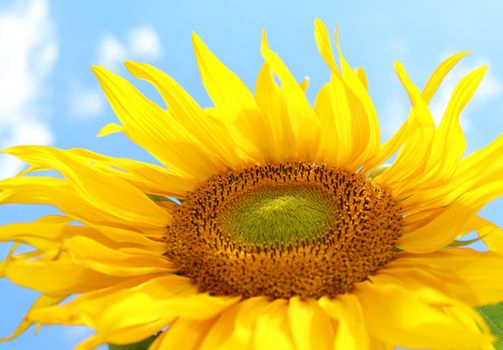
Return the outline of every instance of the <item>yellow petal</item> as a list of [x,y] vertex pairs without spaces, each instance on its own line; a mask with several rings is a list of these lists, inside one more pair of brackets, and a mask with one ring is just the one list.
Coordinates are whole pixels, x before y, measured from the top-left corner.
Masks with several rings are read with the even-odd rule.
[[[294,344],[296,349],[309,349],[332,350],[334,342],[334,328],[332,323],[326,314],[313,299],[302,300],[298,297],[294,297],[289,300],[288,311],[288,320]],[[341,347],[344,349],[351,349],[347,347]]]
[[127,81],[121,77],[110,72],[102,67],[94,66],[93,71],[98,79],[115,113],[122,123],[124,133],[136,143],[148,151],[164,164],[174,171],[189,176],[205,179],[214,174],[219,165],[214,163],[215,158],[207,149],[203,149],[200,143],[173,118],[169,111],[164,110],[146,98]]
[[[387,141],[382,145],[378,155],[365,165],[365,169],[371,171],[388,159],[401,147],[408,137],[411,131],[410,125],[414,123],[412,121],[415,117],[411,111],[407,121],[403,123],[399,130]],[[470,52],[461,52],[449,57],[441,63],[429,78],[421,95],[425,102],[429,103],[445,77],[456,64],[465,56]]]
[[42,250],[45,250],[57,248],[60,244],[63,234],[63,228],[71,219],[64,217],[67,221],[55,223],[45,222],[40,219],[32,223],[17,223],[0,226],[0,241],[6,242],[11,241],[15,241],[25,243]]
[[378,177],[379,181],[390,184],[394,190],[395,195],[401,195],[398,186],[392,183],[396,182],[404,182],[413,184],[417,177],[423,174],[426,159],[428,158],[430,150],[430,144],[435,132],[435,125],[431,114],[426,103],[422,97],[419,91],[410,80],[401,64],[397,62],[395,68],[400,79],[409,96],[413,109],[412,113],[413,118],[409,120],[407,128],[410,128],[408,137],[393,164]]
[[[235,149],[240,146],[233,142],[232,136],[224,123],[220,120],[209,118],[197,103],[175,80],[163,72],[150,65],[131,61],[126,61],[126,67],[135,77],[149,81],[157,88],[174,117],[187,130],[209,149],[225,162],[228,166],[239,166],[241,161],[236,154]],[[249,107],[242,106],[243,110]],[[256,109],[256,105],[250,105]],[[234,97],[233,102],[236,102]]]
[[265,60],[278,77],[281,83],[281,88],[284,95],[286,106],[292,127],[299,156],[305,161],[311,160],[316,156],[317,150],[317,143],[312,141],[318,139],[319,131],[319,120],[302,90],[295,79],[286,66],[281,60],[268,46],[266,37],[264,31],[261,44],[261,51]]
[[[253,158],[260,159],[260,155],[265,155],[271,142],[270,130],[265,119],[257,105],[253,95],[243,82],[214,55],[197,35],[193,32],[193,44],[197,62],[201,75],[203,83],[218,112],[217,115],[220,120],[231,126],[234,124],[237,128],[231,131],[236,140],[241,140],[240,145],[245,146],[242,150]],[[249,145],[241,139],[252,141],[252,145]],[[263,152],[257,153],[253,145],[262,151]]]
[[[397,244],[399,248],[409,252],[420,253],[426,253],[435,251],[444,247],[455,239],[464,229],[466,223],[473,219],[479,210],[488,203],[503,194],[503,181],[499,180],[483,186],[465,194],[452,203],[439,214],[435,214],[435,217],[425,220],[424,224],[416,229],[401,236]],[[405,218],[406,223],[409,218]],[[462,216],[463,220],[458,219]]]
[[442,82],[445,77],[460,60],[472,51],[463,51],[450,56],[441,63],[435,70],[429,78],[423,90],[422,96],[425,101],[429,103],[435,94]]
[[64,248],[68,250],[69,254],[75,262],[81,266],[110,275],[119,276],[144,276],[157,273],[168,273],[175,271],[175,266],[161,255],[157,256],[150,256],[146,254],[135,254],[129,253],[108,247],[92,239],[81,236],[77,236],[64,240]]
[[148,224],[159,227],[165,227],[169,220],[169,214],[154,203],[143,193],[132,186],[108,173],[94,167],[69,153],[51,147],[37,146],[16,146],[3,151],[32,164],[51,164],[52,168],[60,172],[71,184],[81,197],[100,210],[108,213],[113,216],[135,224]]
[[58,208],[72,218],[84,222],[88,222],[101,223],[120,226],[125,224],[124,220],[108,214],[108,213],[96,207],[77,194],[64,180],[47,177],[37,176],[35,177],[20,177],[12,178],[0,181],[0,203],[41,204],[52,205]]
[[493,223],[483,218],[477,216],[473,220],[472,224],[472,228],[478,231],[478,234],[489,249],[490,250],[499,253],[503,254],[503,231],[500,227]]
[[315,39],[317,46],[319,52],[322,57],[333,73],[340,77],[341,75],[339,70],[335,61],[334,55],[330,38],[328,31],[324,23],[317,17],[315,20]]
[[288,307],[286,300],[281,299],[277,299],[270,302],[260,315],[257,316],[256,322],[252,338],[253,349],[258,350],[266,349],[275,350],[293,350],[294,346],[291,339],[288,327],[287,313]]
[[335,165],[347,168],[351,168],[350,162],[354,160],[352,131],[353,133],[352,114],[348,101],[345,87],[342,81],[336,75],[332,75],[330,82],[321,89],[318,94],[315,103],[315,110],[320,119],[321,125],[319,145],[318,161],[331,163]]
[[276,161],[280,161],[291,158],[292,155],[295,156],[296,150],[295,140],[291,123],[286,108],[281,91],[274,80],[274,75],[268,63],[264,63],[257,77],[255,93],[257,103],[268,121],[272,136],[272,141],[269,153],[272,160]]
[[356,69],[355,67],[355,72],[358,78],[364,87],[368,90],[368,82],[366,74],[364,69],[359,67],[357,67]]
[[357,298],[351,294],[344,294],[332,299],[324,297],[318,301],[319,305],[324,309],[326,313],[338,323],[337,330],[335,337],[334,349],[362,350],[371,349],[370,344],[369,333],[365,324],[364,311]]
[[484,344],[490,344],[493,339],[487,330],[480,316],[472,308],[446,297],[441,294],[430,289],[409,291],[394,285],[376,286],[367,281],[356,285],[353,292],[358,298],[361,304],[370,333],[376,338],[386,343],[392,343],[398,346],[409,348],[453,347],[464,348],[480,346]]
[[97,135],[97,137],[101,137],[108,136],[108,135],[124,131],[122,126],[115,123],[108,123],[108,124],[101,128]]
[[193,189],[198,182],[191,177],[180,176],[171,172],[165,168],[154,164],[123,158],[110,157],[87,150],[83,149],[73,149],[65,151],[85,159],[94,165],[114,174],[144,191],[153,194],[172,196],[179,198],[183,198],[187,192]]
[[182,343],[183,345],[183,349],[190,350],[198,350],[208,331],[215,321],[213,319],[201,321],[186,319],[179,319],[171,325],[164,333],[158,343],[153,347],[149,348],[149,350],[155,349],[162,350],[179,350]]
[[348,88],[348,97],[351,107],[354,120],[353,135],[353,156],[355,160],[354,164],[358,166],[375,156],[378,153],[380,145],[380,130],[379,123],[373,103],[364,86],[356,74],[351,68],[343,56],[337,33],[336,34],[336,44],[339,55],[339,60],[341,65],[344,81]]
[[80,293],[98,289],[114,284],[121,280],[120,278],[103,274],[80,266],[69,261],[57,260],[52,262],[36,261],[26,261],[14,259],[7,264],[6,271],[6,275],[11,281],[24,287],[32,289],[55,296],[67,296],[74,293]]
[[306,92],[309,86],[309,77],[305,77],[302,81],[303,82],[299,83],[299,87],[301,88],[304,93]]
[[255,297],[246,299],[241,302],[230,307],[218,317],[201,345],[201,350],[207,350],[220,349],[224,350],[245,349],[253,349],[253,344],[252,339],[256,322],[258,316],[261,315],[268,306],[270,302],[266,297]]
[[432,146],[431,156],[428,167],[440,167],[442,177],[451,177],[456,170],[466,147],[466,142],[459,121],[460,115],[463,109],[474,94],[482,79],[488,67],[484,66],[467,75],[459,82],[451,96],[442,120],[435,135]]
[[[503,282],[500,276],[503,269],[503,255],[491,252],[479,252],[466,248],[450,248],[442,251],[426,254],[403,254],[397,259],[388,265],[381,273],[396,276],[395,283],[399,283],[406,288],[424,288],[428,287],[443,291],[445,295],[454,296],[473,306],[478,306],[496,303],[500,301],[503,294]],[[427,283],[432,280],[413,270],[421,270],[435,277],[438,281],[433,284]]]
[[[39,308],[47,307],[48,306],[55,305],[64,300],[64,297],[59,296],[55,297],[52,296],[42,295],[34,302],[30,308],[30,311]],[[13,333],[9,337],[0,338],[0,342],[4,342],[9,341],[17,337],[26,331],[33,323],[29,321],[25,318],[19,325]]]
[[29,315],[30,319],[43,323],[84,324],[88,325],[99,331],[101,337],[108,336],[122,330],[164,319],[164,325],[168,324],[178,317],[197,320],[211,319],[238,301],[240,298],[216,297],[197,293],[197,288],[186,278],[174,275],[160,276],[162,277],[146,277],[131,279],[121,284],[109,284],[111,287],[94,292],[87,293],[63,305],[34,311]]

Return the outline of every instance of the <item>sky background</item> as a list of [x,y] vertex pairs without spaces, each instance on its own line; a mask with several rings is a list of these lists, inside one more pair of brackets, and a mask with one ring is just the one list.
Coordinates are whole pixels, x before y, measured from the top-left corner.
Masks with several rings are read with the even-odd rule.
[[[312,102],[316,92],[328,79],[329,71],[317,53],[313,35],[314,19],[320,17],[332,31],[338,23],[343,51],[351,65],[366,68],[370,92],[381,120],[383,139],[387,139],[407,117],[409,102],[393,70],[393,62],[400,59],[417,86],[422,87],[431,72],[447,55],[468,49],[475,51],[460,64],[445,82],[430,106],[436,117],[440,117],[455,83],[464,74],[485,63],[491,66],[478,92],[463,114],[462,121],[470,152],[488,143],[503,131],[503,1],[498,1],[329,1],[255,0],[169,1],[95,0],[80,1],[2,0],[0,5],[0,148],[20,144],[48,144],[63,148],[83,147],[109,155],[153,161],[148,154],[118,134],[102,138],[94,137],[102,125],[116,120],[90,70],[90,65],[99,64],[130,78],[121,64],[127,59],[148,62],[168,72],[203,106],[212,105],[201,84],[191,45],[191,32],[196,31],[219,58],[241,77],[250,88],[254,87],[256,75],[262,63],[259,50],[261,31],[266,28],[271,47],[282,57],[299,81],[307,75],[310,79],[309,96]],[[37,349],[68,350],[91,333],[85,327],[42,327],[37,337],[32,328],[15,340],[0,345],[0,349],[15,350]],[[0,279],[0,337],[10,335],[38,294]],[[25,207],[8,205],[0,207],[0,224],[32,220],[53,210],[39,206]],[[482,210],[485,217],[503,226],[503,200],[498,200]],[[24,167],[13,159],[0,155],[0,178],[11,176]],[[157,93],[145,83],[138,82],[137,86],[154,100],[159,101]],[[7,254],[11,244],[0,244],[0,259]]]

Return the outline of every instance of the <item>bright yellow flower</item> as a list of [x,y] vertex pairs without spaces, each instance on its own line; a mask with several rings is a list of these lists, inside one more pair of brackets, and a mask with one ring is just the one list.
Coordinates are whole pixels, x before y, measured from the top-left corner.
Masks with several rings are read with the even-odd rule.
[[[299,84],[263,38],[261,49],[265,62],[257,78],[255,95],[209,51],[198,36],[193,37],[195,53],[205,87],[215,106],[204,110],[169,76],[146,64],[127,62],[127,68],[135,77],[147,80],[159,90],[169,110],[152,103],[124,79],[98,66],[93,69],[122,125],[108,124],[100,135],[121,131],[155,157],[167,168],[124,158],[113,158],[80,149],[63,150],[39,146],[14,147],[3,151],[32,164],[26,172],[54,169],[63,177],[19,176],[0,182],[1,203],[49,204],[59,208],[65,215],[44,217],[32,223],[9,224],[0,228],[0,240],[30,244],[34,251],[11,255],[1,264],[0,272],[17,284],[42,292],[14,337],[34,322],[46,324],[87,325],[97,333],[78,347],[87,350],[103,343],[129,344],[163,330],[150,349],[390,349],[394,347],[446,349],[491,349],[493,338],[474,307],[503,300],[503,255],[503,234],[491,223],[477,216],[480,208],[503,193],[503,137],[463,159],[465,141],[459,122],[460,113],[478,86],[487,68],[483,66],[464,77],[455,88],[440,124],[436,127],[427,105],[448,72],[466,53],[457,54],[444,61],[431,76],[422,92],[412,84],[401,64],[395,64],[397,73],[413,105],[408,119],[392,138],[381,145],[377,116],[366,88],[367,82],[363,70],[349,67],[338,47],[341,70],[337,66],[326,27],[317,20],[315,34],[318,49],[332,72],[329,82],[321,88],[312,107],[305,96],[306,82]],[[479,252],[451,244],[461,235],[476,229],[492,251]],[[66,297],[76,294],[76,298],[62,304]],[[390,166],[381,166],[395,154]],[[167,197],[181,199],[180,206]]]

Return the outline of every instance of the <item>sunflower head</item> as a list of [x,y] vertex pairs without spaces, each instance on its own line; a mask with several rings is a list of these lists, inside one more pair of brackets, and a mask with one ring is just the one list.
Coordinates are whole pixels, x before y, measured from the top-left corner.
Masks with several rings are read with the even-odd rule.
[[[2,150],[31,164],[20,176],[0,181],[0,203],[48,204],[57,207],[63,214],[44,217],[31,223],[16,223],[0,227],[0,240],[17,242],[0,269],[0,273],[18,284],[42,293],[11,338],[20,334],[33,323],[87,325],[97,332],[77,349],[91,349],[103,343],[130,344],[160,333],[148,349],[389,349],[394,347],[448,349],[490,349],[493,338],[474,306],[494,303],[502,299],[503,237],[500,228],[477,215],[482,206],[503,194],[503,137],[464,158],[466,144],[458,118],[482,79],[487,67],[477,69],[458,81],[439,125],[435,125],[428,104],[446,75],[466,53],[450,56],[434,71],[423,90],[416,88],[399,62],[394,68],[411,101],[411,113],[395,135],[381,144],[378,118],[367,89],[367,80],[363,69],[353,69],[344,58],[336,36],[337,60],[326,28],[320,20],[315,21],[315,39],[320,53],[331,72],[312,104],[305,95],[307,81],[298,82],[262,36],[261,51],[265,62],[258,74],[254,93],[194,35],[193,42],[202,80],[214,106],[203,109],[173,78],[147,64],[127,62],[126,67],[135,77],[149,81],[159,90],[167,108],[155,104],[126,80],[102,67],[92,67],[120,123],[106,125],[98,135],[122,132],[153,155],[161,165],[102,155],[83,149],[62,150],[43,146],[20,146]],[[475,229],[491,251],[478,252],[458,245],[455,239]],[[59,173],[56,177],[23,175],[48,168]],[[15,253],[20,242],[34,247],[31,252]]]
[[196,281],[200,289],[216,295],[267,296],[275,298],[335,296],[350,290],[355,282],[362,281],[390,261],[396,253],[395,244],[401,233],[401,215],[399,202],[385,189],[364,176],[324,165],[295,162],[245,168],[238,172],[232,171],[213,177],[187,196],[187,201],[178,207],[167,233],[168,257],[180,266],[180,273]]

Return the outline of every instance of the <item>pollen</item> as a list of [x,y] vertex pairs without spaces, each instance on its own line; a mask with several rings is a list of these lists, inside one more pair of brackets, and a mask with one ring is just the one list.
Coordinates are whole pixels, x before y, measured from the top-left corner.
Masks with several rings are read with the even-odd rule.
[[179,273],[192,279],[202,292],[208,292],[213,295],[239,295],[244,297],[267,296],[273,299],[297,296],[316,298],[324,296],[332,297],[349,291],[356,282],[363,281],[392,260],[397,251],[395,244],[400,236],[402,216],[399,203],[385,187],[362,175],[327,165],[296,162],[257,166],[215,175],[186,196],[187,201],[176,207],[167,235],[167,256],[179,266]]

